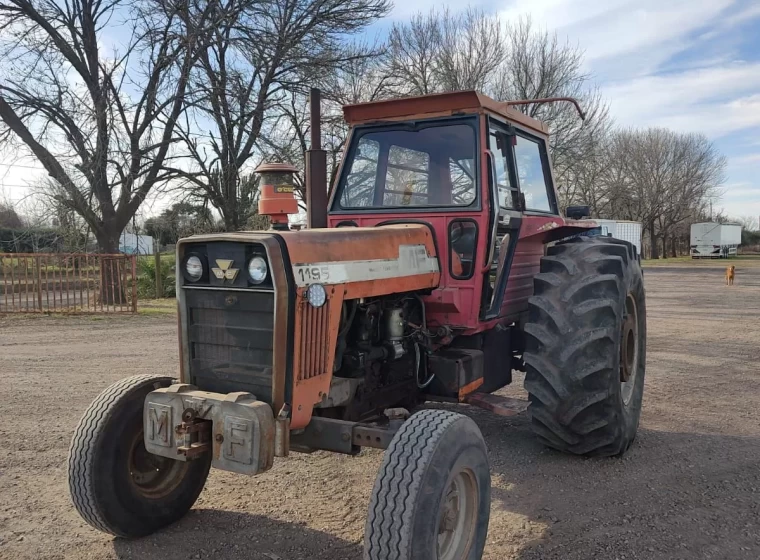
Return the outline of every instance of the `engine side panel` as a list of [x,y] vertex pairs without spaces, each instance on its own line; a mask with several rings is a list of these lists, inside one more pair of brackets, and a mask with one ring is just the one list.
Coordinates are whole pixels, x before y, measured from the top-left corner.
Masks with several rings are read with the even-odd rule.
[[[285,232],[281,234],[287,246],[296,286],[296,307],[294,331],[292,429],[302,428],[310,421],[313,407],[329,393],[334,367],[335,352],[344,301],[400,293],[414,292],[436,288],[440,280],[440,268],[435,246],[430,229],[423,225],[408,224],[368,228],[356,228],[318,229],[299,232]],[[327,299],[323,306],[315,308],[307,300],[307,290],[311,284],[322,284],[325,288]]]

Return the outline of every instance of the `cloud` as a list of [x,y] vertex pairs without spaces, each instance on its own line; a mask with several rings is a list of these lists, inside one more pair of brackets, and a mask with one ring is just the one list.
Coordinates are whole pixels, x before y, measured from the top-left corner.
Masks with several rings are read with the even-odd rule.
[[619,125],[635,127],[660,126],[683,132],[700,132],[715,140],[729,159],[728,178],[723,199],[726,211],[732,214],[760,213],[760,153],[755,153],[760,131],[760,55],[757,42],[758,32],[756,22],[760,17],[760,2],[754,0],[553,0],[503,0],[501,16],[512,19],[528,13],[536,23],[585,50],[587,68],[600,84],[603,95],[609,100],[611,115]]
[[[673,127],[690,131],[699,130],[722,134],[760,124],[760,95],[741,95],[760,90],[760,63],[737,63],[727,67],[700,68],[679,73],[646,76],[608,86],[603,90],[610,100],[612,113],[618,122],[627,126],[656,125]],[[698,121],[706,117],[709,121]]]
[[716,21],[720,15],[735,4],[737,0],[609,0],[603,3],[596,0],[516,0],[509,3],[501,13],[507,18],[515,18],[527,13],[538,23],[578,43],[585,50],[587,63],[596,73],[613,77],[624,77],[647,74],[686,48],[694,39],[693,34]]
[[[755,153],[753,154],[748,154],[743,156],[735,157],[730,158],[730,164],[736,166],[742,166],[747,165],[760,164],[760,153]],[[747,184],[745,183],[739,183],[742,184]]]

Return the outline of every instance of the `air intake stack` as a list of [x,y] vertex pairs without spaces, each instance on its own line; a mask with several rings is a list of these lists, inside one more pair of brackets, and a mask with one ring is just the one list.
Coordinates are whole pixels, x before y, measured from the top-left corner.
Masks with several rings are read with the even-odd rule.
[[262,163],[253,172],[261,174],[260,200],[258,204],[260,214],[270,216],[273,230],[289,230],[288,214],[298,214],[298,205],[294,194],[293,175],[297,170],[293,165],[286,163]]

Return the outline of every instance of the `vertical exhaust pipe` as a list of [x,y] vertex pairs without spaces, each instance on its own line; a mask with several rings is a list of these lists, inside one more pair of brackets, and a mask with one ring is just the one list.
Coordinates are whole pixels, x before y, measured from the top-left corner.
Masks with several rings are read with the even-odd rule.
[[306,152],[305,163],[306,167],[305,174],[305,182],[307,213],[307,228],[327,228],[327,168],[326,151],[321,148],[321,97],[320,90],[316,88],[311,88],[309,97],[310,111],[310,147]]

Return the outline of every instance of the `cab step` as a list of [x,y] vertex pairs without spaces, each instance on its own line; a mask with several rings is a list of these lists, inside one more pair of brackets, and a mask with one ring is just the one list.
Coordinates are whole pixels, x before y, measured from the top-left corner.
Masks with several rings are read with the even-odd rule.
[[464,401],[467,404],[481,408],[505,417],[517,415],[527,410],[529,404],[529,400],[501,396],[493,394],[476,392],[468,395]]

